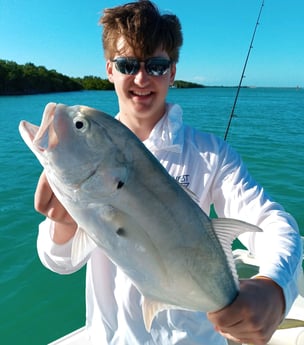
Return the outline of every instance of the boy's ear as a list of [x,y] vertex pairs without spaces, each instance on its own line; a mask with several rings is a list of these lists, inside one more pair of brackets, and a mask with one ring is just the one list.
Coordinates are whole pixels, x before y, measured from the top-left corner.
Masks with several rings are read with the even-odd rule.
[[106,65],[106,70],[108,78],[108,79],[111,83],[115,82],[113,80],[113,63],[109,60],[107,60]]
[[170,85],[173,85],[174,83],[176,72],[176,63],[174,63],[171,65],[170,72]]

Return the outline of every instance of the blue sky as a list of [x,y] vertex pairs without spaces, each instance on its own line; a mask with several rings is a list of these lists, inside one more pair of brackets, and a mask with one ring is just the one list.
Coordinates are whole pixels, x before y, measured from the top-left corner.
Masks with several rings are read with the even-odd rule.
[[[119,0],[26,0],[0,0],[0,59],[11,60],[21,64],[31,62],[70,76],[81,77],[85,75],[93,75],[105,78],[105,64],[101,44],[101,27],[97,24],[103,8],[112,7],[129,1]],[[238,85],[256,21],[262,1],[258,0],[154,0],[161,10],[173,12],[180,18],[183,27],[184,39],[176,79],[198,82],[207,85]],[[266,0],[248,63],[243,85],[254,86],[304,86],[304,0]]]

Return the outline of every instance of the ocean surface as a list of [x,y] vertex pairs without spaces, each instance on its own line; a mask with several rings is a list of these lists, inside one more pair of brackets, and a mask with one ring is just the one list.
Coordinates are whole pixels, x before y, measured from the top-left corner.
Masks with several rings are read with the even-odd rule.
[[[17,125],[23,119],[39,124],[44,107],[49,102],[59,102],[71,105],[82,104],[97,108],[114,115],[118,111],[116,95],[111,91],[86,91],[80,92],[41,95],[0,97],[0,112],[2,127],[0,138],[0,245],[1,249],[0,276],[0,343],[14,345],[44,345],[83,325],[85,321],[84,288],[84,269],[70,276],[61,276],[45,269],[39,261],[36,251],[36,241],[38,224],[43,218],[33,210],[33,197],[37,181],[42,169],[37,160],[20,138]],[[250,171],[257,181],[263,185],[270,195],[283,205],[287,211],[294,215],[304,236],[304,214],[303,210],[304,186],[304,89],[264,88],[247,88],[241,90],[228,138],[229,143],[240,152]],[[184,121],[203,131],[213,132],[223,138],[228,121],[236,92],[236,88],[206,88],[202,89],[170,89],[167,101],[180,103],[184,110]]]

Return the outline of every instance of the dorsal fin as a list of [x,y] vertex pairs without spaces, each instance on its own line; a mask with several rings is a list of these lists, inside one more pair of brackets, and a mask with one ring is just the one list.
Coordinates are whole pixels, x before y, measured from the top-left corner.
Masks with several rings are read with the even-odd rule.
[[238,277],[235,265],[233,258],[232,250],[231,248],[233,240],[241,234],[245,232],[263,232],[260,228],[254,225],[247,223],[243,221],[229,218],[216,218],[211,220],[212,226],[218,238],[225,253],[229,266],[231,269],[236,286],[239,286]]

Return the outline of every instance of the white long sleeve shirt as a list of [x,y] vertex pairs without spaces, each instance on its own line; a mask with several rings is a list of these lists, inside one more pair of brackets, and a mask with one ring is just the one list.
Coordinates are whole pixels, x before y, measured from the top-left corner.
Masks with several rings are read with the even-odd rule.
[[[157,124],[144,144],[155,155],[172,177],[195,193],[199,200],[201,208],[208,214],[212,203],[218,216],[240,219],[256,225],[263,229],[263,233],[247,233],[240,236],[240,240],[258,259],[261,264],[259,274],[270,278],[283,288],[287,313],[297,295],[297,275],[301,265],[302,251],[298,228],[294,219],[281,206],[270,199],[261,186],[257,184],[249,174],[239,155],[225,142],[211,134],[202,133],[182,123],[182,109],[177,105],[168,104],[166,114]],[[52,222],[47,219],[40,226],[37,244],[39,256],[43,264],[50,269],[61,274],[73,273],[87,262],[86,281],[86,305],[87,309],[86,322],[92,344],[127,345],[222,345],[227,344],[226,340],[214,331],[213,325],[208,321],[205,313],[175,310],[164,311],[158,314],[152,324],[151,333],[147,333],[144,326],[141,308],[141,295],[124,273],[111,262],[98,247],[76,268],[71,265],[71,252],[72,240],[63,245],[57,245],[52,240]]]

